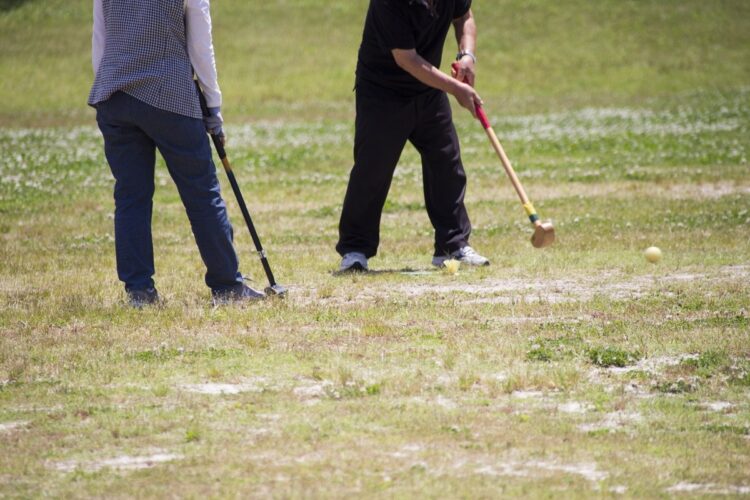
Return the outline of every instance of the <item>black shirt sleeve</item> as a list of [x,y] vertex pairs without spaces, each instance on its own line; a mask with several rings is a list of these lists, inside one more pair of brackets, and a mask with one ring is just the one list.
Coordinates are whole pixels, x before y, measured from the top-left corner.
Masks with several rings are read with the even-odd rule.
[[472,0],[456,0],[454,12],[453,19],[457,19],[462,17],[470,10],[471,6]]
[[394,49],[416,49],[416,41],[412,30],[408,13],[405,9],[406,2],[402,0],[372,0],[371,5],[371,12],[373,23],[378,40],[382,48],[389,52]]

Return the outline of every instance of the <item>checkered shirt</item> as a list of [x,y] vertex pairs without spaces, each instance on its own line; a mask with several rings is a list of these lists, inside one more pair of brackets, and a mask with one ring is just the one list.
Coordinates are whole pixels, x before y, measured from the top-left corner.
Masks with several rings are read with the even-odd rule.
[[91,106],[106,100],[117,91],[121,91],[157,108],[193,118],[202,118],[198,95],[193,80],[193,69],[188,55],[185,24],[185,0],[102,0],[106,38],[103,55],[88,100]]

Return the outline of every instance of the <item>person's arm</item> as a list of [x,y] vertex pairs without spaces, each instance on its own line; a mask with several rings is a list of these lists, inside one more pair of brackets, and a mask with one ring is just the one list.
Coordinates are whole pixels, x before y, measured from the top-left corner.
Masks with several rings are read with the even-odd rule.
[[392,54],[398,66],[426,85],[443,91],[453,95],[456,98],[460,105],[469,110],[476,117],[475,103],[481,104],[482,100],[475,90],[469,85],[447,75],[434,66],[418,54],[415,49],[393,49]]
[[94,75],[96,75],[103,56],[105,44],[106,36],[102,0],[93,0],[93,22],[92,45],[92,64]]
[[212,27],[209,0],[186,0],[185,16],[188,54],[196,76],[203,91],[209,108],[219,108],[222,103],[222,95],[219,87],[211,31]]
[[469,9],[464,16],[454,20],[453,24],[459,49],[459,53],[464,54],[458,61],[458,69],[455,78],[461,81],[465,81],[473,87],[475,82],[475,70],[476,58],[475,54],[476,44],[476,24],[471,10]]

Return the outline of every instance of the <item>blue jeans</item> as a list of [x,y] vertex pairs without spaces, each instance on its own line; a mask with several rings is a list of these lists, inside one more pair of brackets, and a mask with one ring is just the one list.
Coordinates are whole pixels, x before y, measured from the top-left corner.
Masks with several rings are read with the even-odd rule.
[[153,286],[154,265],[151,226],[154,185],[155,151],[159,150],[175,183],[188,216],[197,245],[206,268],[205,282],[212,290],[219,291],[234,289],[242,284],[242,277],[238,270],[238,259],[233,246],[233,232],[222,197],[207,135],[202,120],[179,115],[150,106],[122,92],[118,92],[106,101],[97,105],[97,121],[104,138],[105,154],[115,180],[114,194],[115,206],[115,243],[118,277],[125,285],[126,290],[142,290]]

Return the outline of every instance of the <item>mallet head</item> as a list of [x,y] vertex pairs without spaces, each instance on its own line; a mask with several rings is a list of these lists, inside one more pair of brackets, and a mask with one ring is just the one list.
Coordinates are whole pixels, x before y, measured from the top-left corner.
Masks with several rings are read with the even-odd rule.
[[265,288],[264,291],[268,297],[276,296],[280,297],[284,297],[287,293],[287,289],[281,285],[277,284]]
[[532,245],[536,248],[542,248],[553,244],[555,240],[555,231],[551,222],[545,222],[536,224],[535,231],[531,238]]

